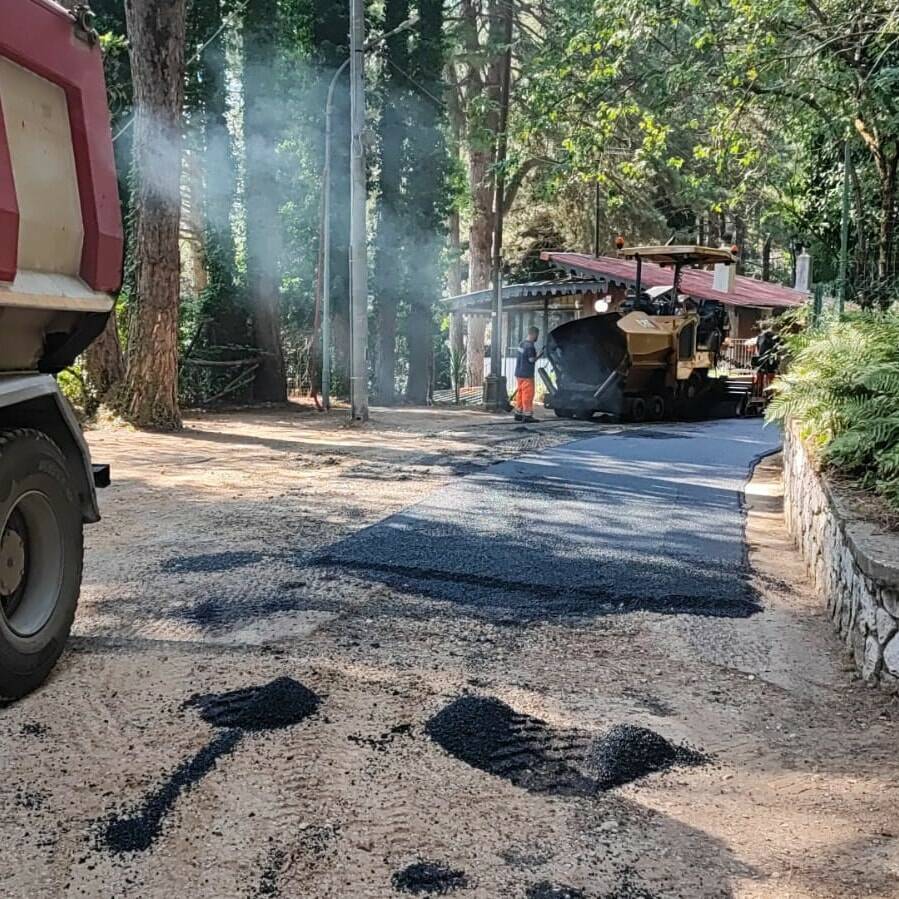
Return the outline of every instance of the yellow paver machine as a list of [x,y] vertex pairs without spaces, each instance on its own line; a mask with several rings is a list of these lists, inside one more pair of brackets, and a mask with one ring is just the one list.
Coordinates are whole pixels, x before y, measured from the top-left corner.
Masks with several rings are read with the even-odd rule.
[[[694,418],[709,414],[730,415],[743,413],[747,397],[724,379],[712,376],[726,328],[726,314],[721,304],[699,304],[679,293],[681,271],[685,266],[732,265],[736,260],[731,250],[689,245],[620,248],[619,256],[637,261],[634,290],[615,308],[601,301],[597,304],[597,314],[566,323],[548,334],[546,352],[556,379],[541,371],[547,391],[545,404],[559,416],[588,419],[598,414],[629,421],[661,420],[667,418]],[[640,268],[644,259],[675,269],[672,286],[642,289]]]

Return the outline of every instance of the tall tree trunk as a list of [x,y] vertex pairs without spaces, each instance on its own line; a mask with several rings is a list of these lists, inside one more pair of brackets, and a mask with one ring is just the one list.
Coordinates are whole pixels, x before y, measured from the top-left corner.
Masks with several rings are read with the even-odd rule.
[[855,245],[854,280],[856,285],[862,285],[867,281],[868,271],[868,238],[865,211],[865,202],[862,187],[857,168],[853,163],[850,155],[849,173],[851,181],[854,210],[855,228]]
[[493,226],[493,204],[494,180],[492,172],[493,160],[493,149],[476,149],[470,152],[469,175],[472,188],[472,210],[469,241],[470,264],[469,277],[469,290],[476,291],[490,287]]
[[128,369],[123,407],[124,414],[137,426],[176,430],[181,424],[177,395],[178,353],[178,319],[180,282],[179,238],[181,151],[181,116],[184,80],[185,0],[125,0],[135,104],[134,161],[136,226],[134,247],[135,269],[130,324]]
[[253,385],[253,397],[258,402],[287,402],[287,386],[280,331],[280,258],[281,242],[277,174],[277,141],[282,123],[282,110],[275,71],[278,20],[268,0],[249,0],[245,13],[244,54],[244,138],[246,153],[246,191],[245,195],[248,297],[255,341],[261,357]]
[[[449,240],[449,261],[447,275],[447,290],[450,296],[459,296],[462,292],[462,272],[461,249],[460,218],[458,210],[453,210],[450,215],[448,224]],[[450,331],[449,338],[450,352],[460,358],[465,353],[465,324],[463,312],[452,312],[450,320]]]
[[[424,404],[429,400],[434,338],[434,304],[443,291],[442,273],[439,261],[444,240],[446,155],[442,116],[432,101],[417,93],[412,95],[412,127],[410,132],[409,202],[411,214],[412,258],[421,261],[414,286],[409,295],[410,306],[408,320],[409,374],[406,396],[411,403]],[[418,39],[412,61],[412,76],[433,95],[438,95],[444,63],[443,24],[443,0],[417,0],[419,13]]]
[[[349,106],[348,75],[344,73],[335,93],[331,145],[331,194],[330,285],[333,353],[332,360],[332,377],[337,393],[346,395],[349,391],[349,312],[350,308],[349,269],[349,176],[350,168],[349,145]],[[349,3],[331,0],[312,0],[312,41],[316,60],[322,68],[321,103],[335,69],[348,59]],[[324,147],[324,125],[322,116],[322,147]]]
[[899,151],[890,159],[885,159],[880,173],[881,215],[878,248],[878,276],[884,291],[888,291],[893,286],[892,281],[895,274],[895,249],[894,244],[897,212],[896,208],[897,198],[897,164],[899,164]]
[[[493,204],[492,149],[472,149],[469,154],[469,177],[471,185],[473,205],[469,236],[469,291],[486,290],[490,285],[492,240],[493,236]],[[471,387],[483,385],[485,353],[485,339],[488,317],[481,315],[471,315],[468,319],[468,382]]]
[[[228,127],[228,78],[225,46],[229,34],[228,29],[206,49],[200,62],[203,112],[203,169],[204,177],[203,218],[204,231],[203,238],[204,262],[209,275],[209,284],[202,306],[202,315],[207,323],[203,333],[208,346],[248,346],[252,341],[249,326],[248,310],[235,282],[236,252],[231,217],[235,200],[236,182],[235,163],[231,137]],[[205,0],[208,10],[202,40],[206,40],[223,25],[221,0]]]
[[[395,403],[397,317],[407,281],[404,263],[408,253],[407,240],[409,228],[404,207],[403,186],[406,163],[407,120],[409,96],[394,65],[404,71],[408,70],[408,34],[402,33],[388,39],[386,49],[387,66],[383,77],[385,97],[380,120],[381,146],[380,201],[378,209],[377,237],[374,275],[377,346],[374,384],[377,403],[388,405]],[[409,17],[409,0],[386,0],[384,31],[393,30]]]
[[466,353],[467,381],[468,386],[477,387],[482,386],[484,382],[484,372],[486,353],[486,332],[489,321],[489,316],[481,314],[472,314],[467,317],[467,349]]
[[[467,58],[463,68],[463,95],[467,110],[467,134],[469,169],[469,184],[472,200],[472,214],[469,237],[469,291],[486,289],[490,284],[493,225],[493,200],[494,186],[492,173],[497,129],[497,115],[504,52],[503,39],[503,8],[506,0],[489,0],[486,9],[470,0],[461,0],[459,9],[461,41]],[[481,386],[484,374],[485,338],[487,319],[483,316],[470,316],[468,320],[468,376],[470,385]]]
[[734,225],[734,244],[739,248],[739,253],[736,265],[736,273],[740,275],[745,274],[746,246],[746,223],[742,216],[735,214]]
[[[463,289],[461,232],[461,216],[458,208],[454,207],[451,211],[448,220],[449,258],[447,270],[447,291],[450,296],[459,296]],[[464,128],[464,118],[457,88],[453,86],[446,89],[450,142],[450,151],[453,159],[458,160],[460,155]],[[450,320],[450,328],[449,341],[451,354],[459,360],[463,357],[465,350],[465,321],[464,314],[460,312],[452,312]],[[445,76],[445,82],[450,85],[455,79],[455,73],[452,66],[448,66]],[[454,388],[458,389],[462,385],[453,383]]]
[[761,276],[763,281],[771,281],[771,260],[772,236],[770,233],[765,236],[762,249],[762,271]]
[[102,403],[123,381],[126,374],[125,362],[118,336],[116,314],[114,309],[104,330],[85,352],[85,368],[90,384]]

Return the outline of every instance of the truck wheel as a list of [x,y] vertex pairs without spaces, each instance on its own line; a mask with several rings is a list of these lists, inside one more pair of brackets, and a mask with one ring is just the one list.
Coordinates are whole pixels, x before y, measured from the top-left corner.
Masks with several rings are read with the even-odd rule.
[[0,699],[19,699],[42,683],[62,652],[71,627],[80,590],[83,557],[82,520],[79,504],[69,484],[66,462],[57,445],[41,432],[29,430],[0,431]]
[[648,412],[648,416],[651,421],[660,421],[664,419],[666,414],[666,406],[665,401],[660,395],[655,395],[649,398],[647,406]]
[[629,415],[630,420],[639,423],[646,421],[647,411],[647,404],[643,397],[638,396],[632,398],[630,402]]

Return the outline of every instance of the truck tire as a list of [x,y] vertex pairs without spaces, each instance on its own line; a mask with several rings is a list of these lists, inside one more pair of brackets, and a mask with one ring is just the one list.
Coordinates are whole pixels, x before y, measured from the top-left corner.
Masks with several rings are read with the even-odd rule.
[[645,422],[647,415],[647,404],[645,399],[640,396],[631,397],[628,410],[628,417],[630,421],[638,423]]
[[647,412],[648,418],[652,421],[662,421],[666,416],[666,404],[664,398],[658,395],[654,395],[649,398],[647,405]]
[[83,558],[82,517],[77,499],[70,486],[65,458],[54,442],[37,430],[0,431],[0,700],[17,700],[43,683],[62,652],[70,631],[80,591]]

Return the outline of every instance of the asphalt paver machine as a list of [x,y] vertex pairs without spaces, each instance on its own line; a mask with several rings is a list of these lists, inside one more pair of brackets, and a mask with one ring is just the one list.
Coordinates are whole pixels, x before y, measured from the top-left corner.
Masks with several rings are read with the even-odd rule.
[[1,0],[0,5],[0,699],[17,699],[43,682],[58,658],[70,631],[82,580],[82,524],[100,520],[95,487],[104,485],[109,470],[93,466],[78,423],[55,380],[106,326],[121,279],[123,239],[116,173],[100,47],[84,8],[73,14],[51,0]]
[[[621,248],[618,255],[636,261],[635,289],[620,306],[563,324],[548,335],[546,352],[556,379],[541,371],[546,388],[546,405],[560,417],[590,418],[597,414],[635,422],[673,418],[695,418],[713,411],[739,414],[746,398],[724,379],[713,376],[726,325],[726,315],[720,303],[697,303],[678,294],[684,266],[733,265],[736,260],[731,250],[689,245]],[[640,280],[643,260],[673,268],[672,286],[644,290]]]

